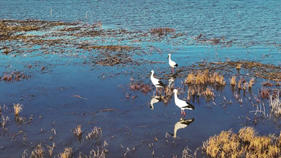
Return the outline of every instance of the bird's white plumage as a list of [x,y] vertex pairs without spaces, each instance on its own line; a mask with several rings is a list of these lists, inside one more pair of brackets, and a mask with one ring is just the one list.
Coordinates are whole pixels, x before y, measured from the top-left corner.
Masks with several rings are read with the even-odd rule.
[[162,82],[158,79],[154,77],[154,70],[151,70],[151,76],[150,77],[151,81],[156,88],[160,87],[164,87],[162,85]]
[[177,63],[171,59],[171,54],[168,54],[169,59],[169,63],[170,67],[174,68],[177,67]]
[[176,89],[173,90],[174,94],[174,97],[176,106],[177,106],[182,110],[189,109],[187,110],[192,110],[192,108],[188,106],[190,106],[190,104],[189,104],[185,101],[178,98],[177,94],[178,90]]

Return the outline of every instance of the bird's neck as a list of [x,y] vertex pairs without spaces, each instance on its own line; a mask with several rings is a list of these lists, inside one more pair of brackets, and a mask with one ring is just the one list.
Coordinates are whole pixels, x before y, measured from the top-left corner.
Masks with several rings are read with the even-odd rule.
[[175,127],[174,129],[174,133],[173,137],[176,138],[177,133],[177,129]]
[[178,99],[177,94],[177,92],[174,93],[175,100],[177,100]]
[[171,56],[167,57],[169,58],[169,61],[171,61]]

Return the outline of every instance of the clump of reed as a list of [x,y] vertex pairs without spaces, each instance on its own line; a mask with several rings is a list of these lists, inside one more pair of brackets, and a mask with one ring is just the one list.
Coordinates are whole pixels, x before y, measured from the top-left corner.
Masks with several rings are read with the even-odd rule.
[[235,87],[237,83],[236,82],[236,76],[232,76],[231,80],[230,81],[230,85],[234,87]]
[[44,156],[44,149],[42,145],[40,144],[39,143],[31,153],[30,158],[43,158]]
[[105,158],[106,156],[107,151],[108,153],[108,149],[106,149],[106,147],[108,144],[105,140],[103,144],[104,145],[99,146],[94,149],[92,149],[89,153],[89,155],[84,154],[81,152],[79,152],[79,158]]
[[279,91],[278,90],[275,97],[272,96],[274,95],[269,95],[269,100],[270,98],[269,104],[271,108],[271,114],[272,112],[275,116],[279,117],[277,116],[281,116],[281,103],[279,95]]
[[13,104],[14,112],[15,116],[19,116],[19,114],[22,110],[23,108],[22,104],[16,103],[18,104]]
[[211,157],[217,157],[215,158],[222,157],[281,157],[281,148],[280,135],[279,138],[273,135],[267,136],[258,136],[255,131],[252,127],[245,127],[239,130],[238,135],[230,130],[228,131],[223,131],[218,135],[210,137],[207,141],[203,143],[203,150]]
[[224,76],[217,73],[218,72],[210,73],[208,69],[207,69],[203,71],[198,71],[195,73],[189,73],[185,80],[185,83],[191,85],[201,85],[214,84],[218,86],[225,86],[226,84],[225,79],[224,81]]
[[239,72],[241,68],[242,64],[240,64],[240,63],[236,65],[236,70]]
[[252,88],[255,82],[255,80],[256,79],[252,78],[251,79],[249,82],[249,88]]
[[213,98],[214,97],[214,93],[210,88],[206,88],[206,90],[202,93],[208,98]]
[[9,117],[7,115],[6,117],[2,115],[1,119],[2,118],[1,124],[2,128],[5,128],[7,124],[8,120],[9,122]]
[[77,127],[73,130],[73,134],[76,136],[80,139],[81,139],[82,135],[82,129],[81,125],[77,125]]
[[260,90],[260,94],[259,94],[262,99],[268,99],[270,95],[269,89],[265,88],[263,88]]
[[88,140],[97,138],[101,136],[102,136],[102,129],[98,127],[94,127],[86,136],[87,141]]
[[50,146],[51,145],[47,145],[49,156],[52,157],[55,146],[55,143],[54,143]]
[[70,147],[66,147],[68,148],[65,148],[63,153],[59,154],[59,158],[72,158],[73,157],[72,148]]

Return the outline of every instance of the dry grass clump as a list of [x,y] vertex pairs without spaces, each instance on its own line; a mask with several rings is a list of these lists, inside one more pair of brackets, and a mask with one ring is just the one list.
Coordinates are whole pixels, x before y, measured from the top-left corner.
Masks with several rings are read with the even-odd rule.
[[102,135],[102,129],[98,127],[95,127],[87,134],[86,139],[88,140],[98,138]]
[[81,138],[82,134],[82,132],[81,125],[77,125],[77,127],[73,130],[73,134],[79,138]]
[[31,153],[30,158],[43,158],[44,156],[44,150],[41,144],[38,144],[35,148]]
[[22,110],[23,108],[22,104],[16,103],[18,104],[15,104],[13,105],[14,111],[15,116],[19,116],[19,114]]
[[195,80],[196,76],[192,73],[189,73],[185,80],[185,83],[188,84],[193,84]]
[[210,73],[207,68],[206,70],[202,72],[203,71],[198,71],[195,73],[189,73],[185,80],[186,85],[187,84],[198,85],[215,84],[219,86],[224,86],[226,83],[223,75],[219,75],[217,72],[211,73]]
[[270,104],[269,104],[271,108],[271,114],[272,112],[275,116],[279,117],[277,116],[281,116],[281,102],[279,96],[279,90],[274,98],[273,97],[272,95],[269,95],[270,100]]
[[251,79],[249,82],[249,88],[252,88],[255,82],[255,80],[256,79],[252,78]]
[[48,145],[47,145],[49,156],[52,157],[54,148],[55,148],[55,143],[53,143],[52,146]]
[[255,130],[250,127],[246,127],[239,130],[238,134],[232,132],[231,130],[227,131],[223,131],[218,135],[209,138],[209,140],[203,143],[203,150],[211,157],[257,157],[255,158],[262,157],[280,157],[281,155],[281,144],[277,137],[275,136],[257,136]]
[[209,88],[206,88],[206,89],[203,93],[206,97],[211,98],[215,97],[214,96],[214,92]]
[[3,114],[1,118],[2,118],[1,124],[2,128],[5,128],[7,124],[8,120],[9,122],[9,117],[8,116],[4,117]]
[[242,64],[240,63],[238,63],[236,67],[237,71],[240,71]]
[[235,85],[236,87],[236,76],[232,76],[231,80],[230,81],[230,85],[234,87]]
[[73,157],[72,148],[70,147],[66,148],[65,148],[63,153],[59,154],[59,158],[72,158]]

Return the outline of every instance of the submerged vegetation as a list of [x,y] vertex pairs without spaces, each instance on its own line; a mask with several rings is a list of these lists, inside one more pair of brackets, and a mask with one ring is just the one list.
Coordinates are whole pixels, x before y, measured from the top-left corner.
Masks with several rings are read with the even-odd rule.
[[255,130],[251,127],[245,127],[241,128],[237,134],[232,132],[231,130],[227,131],[223,131],[218,135],[209,138],[203,145],[203,150],[211,157],[222,157],[220,158],[227,157],[258,157],[256,158],[264,157],[268,157],[277,158],[281,156],[281,132],[279,137],[274,135],[264,136],[260,136],[256,134]]

